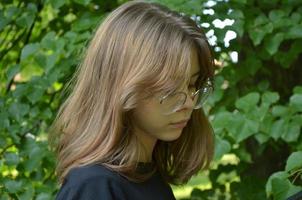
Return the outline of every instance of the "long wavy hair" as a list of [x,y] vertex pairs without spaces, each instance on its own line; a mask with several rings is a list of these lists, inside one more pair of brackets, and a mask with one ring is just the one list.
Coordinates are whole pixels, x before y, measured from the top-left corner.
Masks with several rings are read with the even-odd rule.
[[[101,164],[123,175],[129,179],[139,182],[148,178],[150,174],[139,175],[133,170],[136,166],[142,149],[136,136],[132,131],[131,114],[141,100],[148,98],[157,92],[174,90],[190,78],[191,50],[197,51],[200,68],[200,75],[197,84],[202,85],[207,78],[213,78],[214,74],[213,58],[210,47],[202,30],[190,17],[175,12],[160,4],[140,1],[130,1],[120,6],[108,15],[96,30],[82,61],[72,80],[73,84],[72,90],[60,108],[56,117],[50,129],[50,142],[57,155],[57,174],[61,183],[71,168],[97,163]],[[182,184],[186,182],[200,170],[208,167],[213,155],[213,132],[210,124],[202,109],[193,111],[191,118],[180,137],[173,142],[157,141],[153,153],[153,158],[156,170],[160,172],[167,183],[176,184]]]

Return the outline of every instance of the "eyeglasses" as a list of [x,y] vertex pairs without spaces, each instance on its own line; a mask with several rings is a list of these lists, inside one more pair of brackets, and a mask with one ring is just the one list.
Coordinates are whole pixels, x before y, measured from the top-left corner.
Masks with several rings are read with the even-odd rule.
[[[188,96],[186,92],[179,91],[171,94],[167,94],[159,98],[160,104],[163,105],[163,114],[170,114],[177,111],[178,110],[184,105],[186,101]],[[202,87],[196,90],[194,86],[194,89],[189,89],[189,96],[192,100],[194,105],[193,109],[200,109],[213,91],[213,88],[212,83],[209,78],[207,80]]]

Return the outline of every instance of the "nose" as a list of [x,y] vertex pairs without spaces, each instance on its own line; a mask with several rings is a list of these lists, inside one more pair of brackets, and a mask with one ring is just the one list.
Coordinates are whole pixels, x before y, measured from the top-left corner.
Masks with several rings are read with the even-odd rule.
[[176,111],[179,112],[186,110],[193,110],[195,103],[193,99],[189,94],[188,96],[188,92],[185,93],[187,94],[184,104]]

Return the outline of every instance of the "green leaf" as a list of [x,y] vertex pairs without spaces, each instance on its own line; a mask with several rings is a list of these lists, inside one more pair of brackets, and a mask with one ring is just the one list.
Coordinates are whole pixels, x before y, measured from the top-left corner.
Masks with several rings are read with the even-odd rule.
[[295,86],[293,90],[294,93],[298,94],[302,94],[302,86]]
[[38,195],[36,199],[37,200],[52,200],[53,198],[50,194],[46,193],[42,193]]
[[7,180],[9,181],[5,181],[4,184],[5,188],[11,193],[16,193],[22,190],[23,188],[23,183],[22,181],[12,180]]
[[260,133],[259,134],[255,134],[255,136],[256,140],[260,143],[258,144],[263,144],[269,140],[270,138],[269,139],[268,135]]
[[49,0],[51,5],[54,9],[58,9],[63,6],[66,2],[66,0]]
[[288,131],[285,131],[283,135],[282,136],[283,139],[287,142],[292,142],[296,141],[299,137],[301,129],[300,125],[294,123],[290,123],[288,129]]
[[254,46],[258,46],[259,45],[266,34],[261,28],[256,28],[256,29],[249,31],[250,38],[252,39]]
[[247,112],[253,109],[258,104],[260,97],[259,93],[255,92],[252,92],[238,99],[235,103],[236,108],[237,108],[246,112]]
[[274,28],[272,23],[270,22],[262,26],[257,27],[253,27],[253,28],[249,30],[249,34],[253,42],[254,46],[258,46],[266,35],[270,33],[272,33],[273,29]]
[[29,92],[27,96],[28,100],[33,104],[34,104],[39,101],[42,97],[45,91],[46,90],[39,85],[33,85],[33,86]]
[[290,97],[290,106],[297,110],[298,111],[302,111],[302,94],[294,94],[294,95]]
[[10,19],[5,17],[3,14],[2,9],[0,12],[0,31],[2,31],[6,26],[6,25],[10,23]]
[[7,71],[6,75],[8,80],[11,80],[20,70],[20,66],[19,64],[15,64],[10,67],[9,68]]
[[241,142],[242,141],[252,135],[258,132],[259,128],[259,122],[248,119],[245,119],[244,122],[236,134],[238,136],[236,137],[235,138],[237,143]]
[[28,158],[28,159],[25,160],[24,165],[26,171],[31,172],[35,170],[38,170],[42,160],[45,155],[45,149],[40,146],[39,142],[34,140],[34,139],[27,138],[27,140],[25,146],[24,152]]
[[296,25],[290,28],[289,29],[286,33],[285,37],[288,39],[295,39],[302,38],[302,25]]
[[226,140],[225,140],[218,136],[216,136],[215,139],[215,152],[214,159],[216,160],[220,159],[223,155],[227,153],[231,150],[231,146],[229,142]]
[[235,154],[239,157],[241,163],[242,160],[243,161],[248,163],[252,163],[252,161],[251,154],[244,148],[239,148],[235,150],[234,149]]
[[285,16],[285,12],[282,10],[273,10],[269,12],[269,19],[274,22],[275,21],[277,21],[281,19],[281,18]]
[[28,187],[25,188],[25,192],[21,193],[23,194],[18,195],[18,199],[23,200],[30,200],[34,199],[34,190],[31,184],[27,185],[29,184],[25,185]]
[[262,103],[264,103],[270,105],[277,102],[279,99],[279,94],[275,92],[265,92],[262,96]]
[[272,187],[273,195],[275,200],[282,200],[286,199],[288,190],[289,190],[290,186],[290,182],[287,180],[282,179],[278,178],[274,178],[272,181]]
[[90,2],[92,0],[72,0],[75,2],[82,5],[87,6]]
[[231,113],[224,111],[222,112],[218,112],[213,121],[213,127],[216,128],[225,128],[229,122],[229,119],[231,119],[232,115]]
[[22,61],[29,57],[30,56],[34,55],[37,51],[38,50],[40,45],[38,44],[40,43],[30,43],[32,44],[28,44],[22,49],[21,54],[21,61]]
[[290,19],[294,24],[298,24],[301,19],[301,14],[297,12],[293,12],[291,15]]
[[244,19],[244,14],[241,10],[237,9],[233,10],[232,11],[229,15],[230,18],[237,19]]
[[270,38],[265,41],[265,48],[269,53],[271,55],[275,54],[278,50],[279,47],[281,43],[284,39],[284,33],[278,33],[276,34]]
[[243,4],[247,4],[247,0],[232,0],[232,2]]
[[72,25],[72,30],[77,31],[82,31],[86,30],[91,29],[96,26],[99,22],[100,18],[100,16],[95,16],[89,13],[85,13],[79,18],[81,19],[76,20]]
[[238,19],[236,19],[234,23],[231,27],[231,29],[232,29],[240,36],[238,37],[242,37],[244,32],[244,20]]
[[271,175],[268,180],[266,184],[266,194],[267,192],[268,196],[270,196],[274,193],[273,192],[272,180],[277,179],[286,180],[289,176],[290,175],[286,172],[282,171],[278,172],[276,172]]
[[281,105],[277,105],[273,107],[272,110],[272,115],[276,117],[280,117],[285,116],[289,114],[289,108]]
[[22,11],[22,15],[16,20],[16,24],[19,26],[24,28],[28,28],[33,24],[37,10],[37,8],[35,4],[31,3],[30,2],[27,6],[26,10],[23,13]]
[[293,152],[289,157],[286,163],[285,171],[286,170],[288,172],[295,169],[302,168],[302,151],[296,151],[298,152]]
[[9,111],[10,115],[14,116],[14,118],[18,121],[20,121],[23,116],[29,112],[29,107],[30,109],[29,105],[21,103],[16,103],[12,104],[9,108]]
[[41,47],[47,49],[52,49],[54,50],[56,46],[55,47],[56,38],[55,40],[56,35],[54,31],[50,31],[52,32],[49,32],[45,35],[41,41]]
[[10,166],[17,165],[20,161],[19,155],[16,153],[10,152],[5,153],[5,157],[4,155],[6,165]]
[[270,21],[268,19],[264,14],[260,14],[255,20],[253,24],[254,27],[266,24]]
[[[4,109],[0,108],[2,109],[0,113],[0,128],[6,128],[10,126],[9,116],[7,112],[6,113],[6,109]],[[1,145],[1,141],[0,143]]]
[[246,69],[243,70],[245,70],[251,75],[255,75],[258,70],[262,67],[262,64],[261,60],[256,57],[253,57],[246,59],[246,66],[245,64]]
[[272,126],[271,128],[270,135],[270,136],[276,140],[276,139],[280,138],[285,130],[286,123],[285,123],[284,119],[280,119],[276,121],[275,121]]

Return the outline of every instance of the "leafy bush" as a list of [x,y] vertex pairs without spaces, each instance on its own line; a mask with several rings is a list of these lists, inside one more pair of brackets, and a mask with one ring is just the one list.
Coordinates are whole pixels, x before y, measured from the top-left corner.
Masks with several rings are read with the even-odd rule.
[[[207,175],[211,185],[210,189],[193,189],[190,199],[284,199],[302,189],[302,138],[301,134],[302,116],[302,70],[299,65],[302,61],[302,4],[298,1],[264,0],[200,1],[163,0],[160,2],[172,8],[190,15],[203,27],[213,47],[216,60],[216,68],[215,91],[205,108],[215,129],[216,145],[215,160]],[[8,0],[0,2],[0,95],[0,199],[53,199],[57,186],[54,171],[54,156],[49,150],[47,142],[47,129],[64,97],[61,92],[73,73],[81,56],[81,52],[94,29],[106,14],[123,2],[114,0],[108,1],[77,0],[63,1],[50,0],[22,2]],[[237,162],[221,162],[231,158]]]

